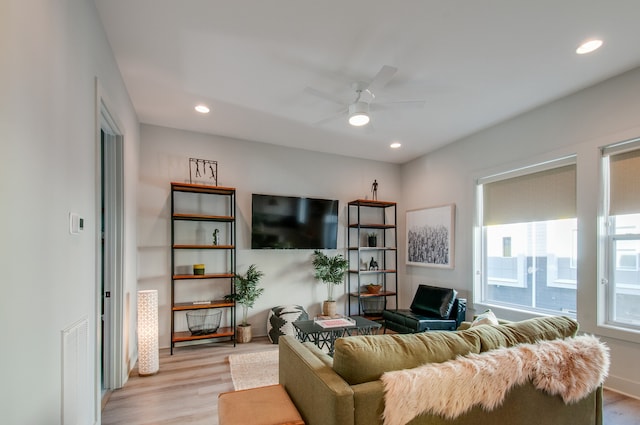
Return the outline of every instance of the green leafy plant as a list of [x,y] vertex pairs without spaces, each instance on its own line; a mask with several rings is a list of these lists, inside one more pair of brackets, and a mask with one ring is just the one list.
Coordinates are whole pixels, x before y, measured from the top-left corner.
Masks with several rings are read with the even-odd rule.
[[259,288],[258,286],[260,279],[264,276],[263,272],[258,270],[255,264],[251,264],[244,275],[235,273],[235,294],[227,295],[225,298],[235,301],[242,306],[242,319],[241,326],[247,326],[248,324],[247,319],[248,309],[253,307],[255,302],[263,292],[265,288]]
[[334,301],[333,296],[333,290],[334,286],[343,283],[344,277],[348,267],[348,261],[340,254],[333,256],[329,256],[318,250],[315,250],[312,263],[314,268],[314,277],[327,285],[328,296],[327,301]]

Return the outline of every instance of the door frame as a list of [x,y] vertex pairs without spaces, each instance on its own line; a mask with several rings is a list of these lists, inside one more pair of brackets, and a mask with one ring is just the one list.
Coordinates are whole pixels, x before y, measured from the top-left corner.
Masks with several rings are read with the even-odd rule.
[[[104,294],[102,290],[102,280],[105,274],[110,277],[110,302],[105,305],[105,316],[109,322],[104,325],[110,329],[106,334],[108,340],[105,344],[107,361],[106,372],[104,376],[105,388],[112,390],[123,386],[128,372],[124,366],[125,355],[124,351],[124,235],[124,138],[122,128],[98,79],[96,77],[95,145],[96,157],[95,242],[95,257],[96,261],[95,282],[95,318],[96,322],[95,359],[95,397],[96,419],[100,419],[102,403],[102,305]],[[104,159],[109,161],[105,166],[105,170],[109,176],[106,193],[102,194],[103,162],[101,130],[108,135],[108,143],[112,145],[109,153]],[[103,195],[114,207],[105,210],[105,225],[104,236],[102,230],[102,201]],[[104,265],[102,242],[103,236],[105,241]]]

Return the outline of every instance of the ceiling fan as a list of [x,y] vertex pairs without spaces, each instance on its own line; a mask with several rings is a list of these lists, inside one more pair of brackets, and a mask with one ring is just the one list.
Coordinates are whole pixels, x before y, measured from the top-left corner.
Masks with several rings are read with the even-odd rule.
[[369,83],[360,81],[351,84],[351,89],[353,90],[352,99],[347,105],[342,98],[310,87],[305,88],[306,92],[344,106],[339,111],[314,123],[316,125],[321,125],[340,117],[344,115],[348,117],[349,124],[358,127],[366,125],[370,122],[370,112],[385,107],[395,107],[399,106],[419,108],[424,107],[425,100],[408,100],[384,102],[375,102],[376,93],[388,84],[398,70],[394,67],[388,65],[384,65]]

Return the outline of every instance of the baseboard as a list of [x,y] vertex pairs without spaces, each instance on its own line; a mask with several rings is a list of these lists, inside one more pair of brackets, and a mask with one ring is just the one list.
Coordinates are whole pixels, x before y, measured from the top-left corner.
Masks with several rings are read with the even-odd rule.
[[621,377],[609,375],[606,380],[604,386],[607,389],[619,393],[628,397],[634,398],[640,400],[640,383],[629,380]]

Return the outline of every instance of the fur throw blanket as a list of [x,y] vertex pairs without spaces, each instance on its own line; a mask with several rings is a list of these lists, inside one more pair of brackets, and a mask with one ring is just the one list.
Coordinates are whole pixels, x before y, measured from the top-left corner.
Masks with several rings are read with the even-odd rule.
[[552,395],[560,395],[565,403],[574,403],[585,397],[603,383],[608,373],[610,361],[608,347],[593,336],[580,336],[564,340],[542,341],[535,344],[521,344],[513,347],[496,349],[484,353],[466,355],[443,363],[427,364],[415,368],[384,373],[381,378],[385,393],[385,404],[383,419],[385,425],[403,425],[422,413],[430,413],[453,419],[478,405],[489,411],[500,406],[511,388],[531,381],[536,388]]

